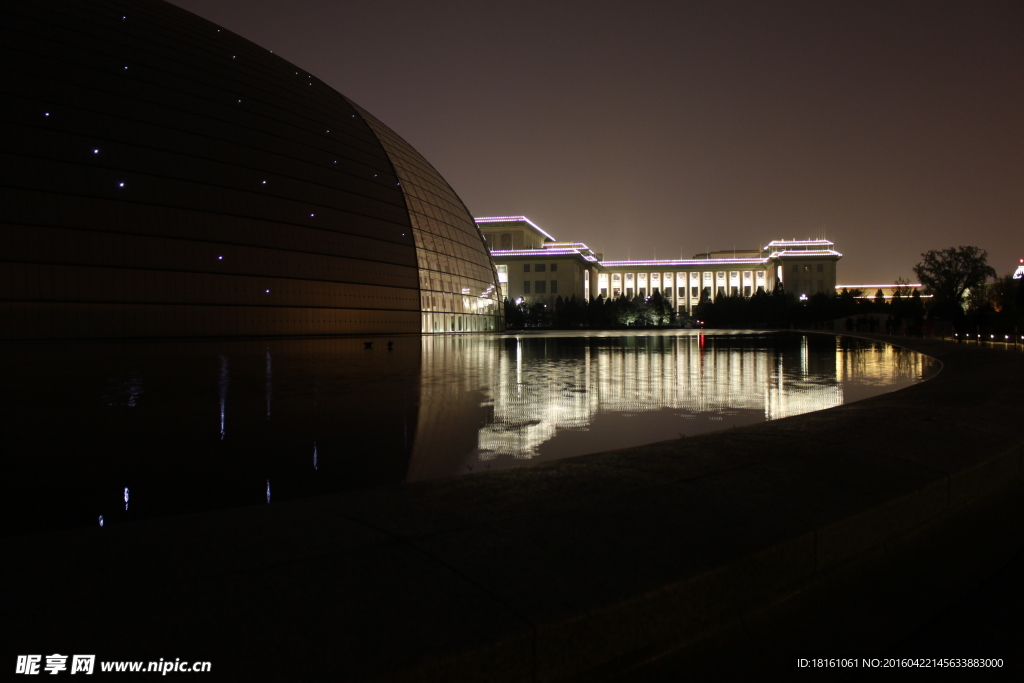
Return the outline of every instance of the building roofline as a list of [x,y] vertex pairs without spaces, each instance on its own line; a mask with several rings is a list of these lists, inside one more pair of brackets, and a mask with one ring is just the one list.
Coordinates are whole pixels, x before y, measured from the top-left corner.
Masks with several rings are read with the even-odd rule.
[[525,216],[493,216],[491,217],[478,217],[473,219],[477,224],[484,223],[504,223],[525,222],[542,234],[548,239],[553,242],[558,241],[543,229]]

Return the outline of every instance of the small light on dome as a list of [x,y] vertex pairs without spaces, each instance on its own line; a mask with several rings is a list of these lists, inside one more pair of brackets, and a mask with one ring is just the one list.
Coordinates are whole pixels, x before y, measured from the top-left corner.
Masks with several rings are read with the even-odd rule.
[[222,260],[224,256],[220,255],[216,258],[218,258],[218,260]]
[[124,182],[119,182],[118,186],[123,188],[125,184]]
[[49,112],[44,112],[44,116],[47,117],[50,115]]
[[315,213],[311,213],[310,216],[311,217],[315,217]]
[[261,183],[262,184],[266,184],[267,182],[266,180],[262,180]]
[[98,154],[99,150],[100,149],[94,149],[93,152],[94,154]]
[[128,68],[128,66],[124,66],[124,70],[127,70]]
[[266,293],[270,293],[270,289],[266,289],[265,291]]

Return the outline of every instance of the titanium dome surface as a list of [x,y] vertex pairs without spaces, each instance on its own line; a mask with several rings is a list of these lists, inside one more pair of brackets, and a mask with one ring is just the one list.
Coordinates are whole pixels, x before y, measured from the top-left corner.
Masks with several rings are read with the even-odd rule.
[[0,339],[118,338],[459,332],[497,329],[501,313],[493,263],[474,220],[453,190],[425,159],[381,122],[310,74],[264,49],[191,13],[158,0],[34,1],[5,4],[2,29],[3,155],[3,248],[0,252]]

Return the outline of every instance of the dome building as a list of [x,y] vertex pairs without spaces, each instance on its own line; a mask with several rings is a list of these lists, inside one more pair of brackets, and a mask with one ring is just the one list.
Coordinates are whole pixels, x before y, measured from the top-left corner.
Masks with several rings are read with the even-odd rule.
[[2,28],[4,123],[0,277],[0,339],[162,338],[485,331],[501,328],[495,269],[474,219],[449,185],[418,152],[373,116],[307,72],[227,30],[161,0],[41,1],[5,5]]

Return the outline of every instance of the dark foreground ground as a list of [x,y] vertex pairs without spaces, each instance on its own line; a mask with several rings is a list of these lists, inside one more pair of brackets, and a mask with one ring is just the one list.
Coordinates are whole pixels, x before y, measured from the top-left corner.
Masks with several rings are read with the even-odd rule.
[[[938,377],[906,390],[825,411],[749,427],[531,467],[369,492],[5,540],[2,594],[4,665],[12,676],[20,654],[95,654],[98,660],[210,660],[211,673],[169,673],[168,677],[200,680],[627,681],[783,676],[820,680],[898,678],[985,680],[1021,675],[1024,518],[1022,463],[1024,352],[937,341],[893,339],[943,361]],[[1002,668],[978,669],[976,658],[1002,659]],[[912,663],[934,665],[928,669],[883,669]],[[934,668],[944,658],[957,668]]]

